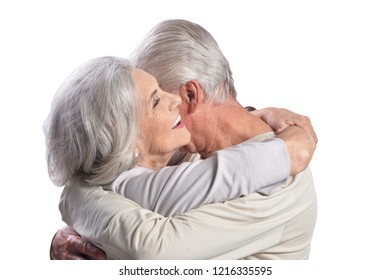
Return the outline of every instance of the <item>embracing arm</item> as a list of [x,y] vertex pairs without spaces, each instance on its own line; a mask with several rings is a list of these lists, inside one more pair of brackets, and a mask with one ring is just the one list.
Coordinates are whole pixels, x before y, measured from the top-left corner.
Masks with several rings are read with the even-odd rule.
[[158,171],[152,171],[145,168],[137,168],[122,173],[108,188],[136,202],[142,207],[155,211],[165,216],[169,216],[179,214],[206,204],[222,202],[257,191],[268,194],[283,183],[289,176],[289,161],[287,151],[283,141],[275,138],[264,140],[264,136],[259,136],[235,146],[217,151],[212,157],[191,163],[183,163],[176,166],[166,167]]
[[294,175],[304,170],[308,165],[314,152],[316,143],[307,131],[298,126],[289,126],[276,136],[284,141],[273,138],[263,141],[265,136],[259,136],[230,148],[217,151],[215,155],[205,160],[164,168],[158,171],[152,171],[145,168],[138,168],[124,172],[111,184],[107,188],[136,202],[142,207],[155,211],[165,216],[175,215],[206,204],[222,202],[257,191],[268,196],[285,181],[289,174]]
[[318,140],[317,136],[312,125],[309,117],[301,115],[284,108],[269,107],[258,110],[252,107],[246,107],[246,109],[263,120],[265,122],[274,130],[278,137],[284,140],[288,151],[291,165],[290,170],[291,175],[295,175],[304,170],[308,165],[315,151]]

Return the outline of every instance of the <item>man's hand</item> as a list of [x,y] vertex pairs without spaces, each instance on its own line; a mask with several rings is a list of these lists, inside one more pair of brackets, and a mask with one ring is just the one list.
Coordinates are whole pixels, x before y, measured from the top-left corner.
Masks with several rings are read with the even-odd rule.
[[106,256],[105,252],[95,246],[82,238],[81,236],[70,227],[66,226],[57,232],[53,238],[50,250],[50,255],[51,259],[60,260],[84,260],[88,259],[99,260],[105,260]]
[[301,128],[306,131],[315,143],[317,144],[318,140],[310,120],[308,117],[295,113],[286,109],[280,108],[269,107],[263,109],[251,111],[251,113],[259,117],[270,126],[274,130],[277,135],[290,126],[297,126]]

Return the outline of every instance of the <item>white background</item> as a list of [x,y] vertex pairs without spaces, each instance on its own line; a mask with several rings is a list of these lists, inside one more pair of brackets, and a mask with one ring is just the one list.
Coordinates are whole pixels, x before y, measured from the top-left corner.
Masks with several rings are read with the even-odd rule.
[[[0,1],[0,82],[1,101],[0,106],[2,162],[1,173],[1,265],[16,277],[48,273],[59,278],[78,273],[96,277],[104,275],[102,265],[86,265],[87,270],[79,269],[80,264],[57,264],[47,261],[50,241],[53,235],[62,225],[57,205],[61,189],[52,185],[46,173],[45,152],[42,124],[49,111],[51,100],[58,86],[75,67],[87,60],[98,56],[113,55],[127,57],[150,28],[162,20],[173,18],[184,18],[200,24],[214,36],[231,64],[240,102],[244,105],[285,107],[310,117],[319,137],[319,144],[311,165],[316,184],[319,205],[318,220],[312,245],[311,261],[294,265],[275,262],[270,264],[278,268],[273,279],[283,275],[292,279],[312,278],[321,279],[360,276],[381,279],[390,274],[387,265],[389,247],[389,179],[390,136],[388,129],[390,118],[387,99],[390,92],[390,11],[387,1],[164,1],[67,1]],[[105,271],[112,280],[117,274],[117,267]]]

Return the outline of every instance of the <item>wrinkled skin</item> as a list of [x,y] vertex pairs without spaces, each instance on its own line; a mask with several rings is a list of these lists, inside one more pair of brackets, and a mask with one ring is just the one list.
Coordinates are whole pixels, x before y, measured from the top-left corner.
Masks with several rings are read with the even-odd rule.
[[90,259],[97,260],[105,260],[106,256],[105,252],[100,249],[89,242],[85,240],[76,232],[70,227],[66,226],[57,232],[53,239],[51,249],[51,259],[64,260],[86,260]]

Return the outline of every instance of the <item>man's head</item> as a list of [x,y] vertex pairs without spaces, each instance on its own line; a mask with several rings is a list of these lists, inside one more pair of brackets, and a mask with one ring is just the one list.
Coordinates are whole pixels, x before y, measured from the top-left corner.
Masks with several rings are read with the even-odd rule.
[[[229,63],[222,53],[217,43],[210,33],[198,24],[184,20],[167,20],[160,23],[151,30],[130,57],[132,64],[136,67],[144,70],[155,77],[163,90],[180,95],[183,100],[181,112],[184,121],[192,135],[192,142],[196,142],[194,135],[200,135],[205,133],[205,120],[208,110],[205,106],[211,107],[224,102],[229,98],[235,99],[236,92]],[[190,151],[194,152],[195,147]]]
[[130,57],[131,61],[136,68],[140,68],[154,76],[161,83],[165,90],[174,93],[178,93],[179,88],[187,82],[191,80],[196,80],[200,84],[204,91],[207,100],[211,100],[216,104],[224,102],[228,95],[236,96],[232,74],[229,63],[222,53],[217,43],[210,33],[199,25],[185,20],[166,20],[155,26],[146,36],[142,42]]

